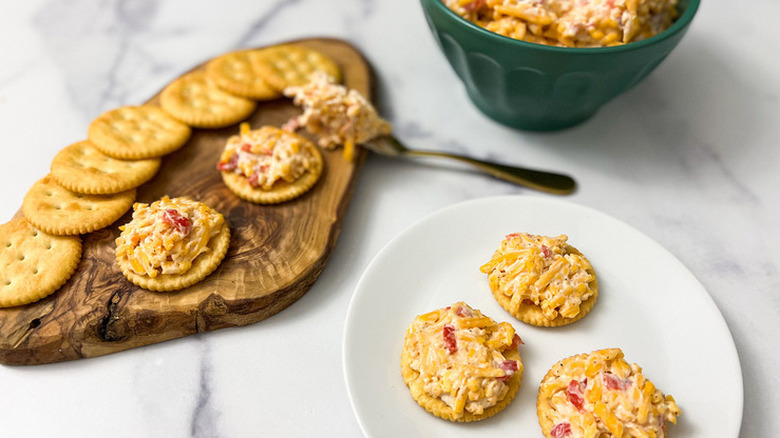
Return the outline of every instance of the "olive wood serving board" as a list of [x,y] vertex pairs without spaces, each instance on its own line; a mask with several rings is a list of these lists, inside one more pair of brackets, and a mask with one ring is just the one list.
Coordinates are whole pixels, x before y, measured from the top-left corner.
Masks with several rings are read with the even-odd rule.
[[[239,133],[237,125],[222,129],[194,129],[190,141],[179,150],[165,157],[157,176],[138,188],[137,201],[149,203],[167,195],[171,197],[185,196],[204,202],[224,215],[231,230],[231,241],[228,253],[218,269],[201,282],[180,291],[161,293],[140,289],[125,279],[114,261],[115,239],[119,234],[118,226],[130,221],[132,210],[108,227],[83,236],[83,257],[75,273],[61,289],[43,300],[28,305],[0,310],[0,363],[17,365],[50,363],[98,356],[207,331],[255,323],[280,312],[299,298],[311,287],[323,270],[339,236],[343,219],[366,153],[359,147],[352,162],[342,159],[342,150],[322,151],[325,162],[323,175],[314,187],[300,198],[277,205],[257,205],[241,200],[225,187],[216,165],[228,137]],[[316,38],[290,42],[318,50],[330,56],[341,66],[345,85],[371,97],[372,75],[368,63],[354,47],[341,40]],[[254,128],[264,125],[279,126],[301,111],[288,99],[261,102],[248,120]],[[146,102],[156,105],[159,93]],[[205,62],[193,69],[204,68]]]

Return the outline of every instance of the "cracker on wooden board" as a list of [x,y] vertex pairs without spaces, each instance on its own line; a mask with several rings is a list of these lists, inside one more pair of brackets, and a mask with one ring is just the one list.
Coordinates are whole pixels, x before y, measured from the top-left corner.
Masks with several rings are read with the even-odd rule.
[[176,150],[183,146],[192,134],[188,125],[177,120],[158,107],[147,105],[142,106],[125,106],[108,111],[95,119],[88,128],[88,137],[98,150],[113,158],[129,160],[136,160],[163,156]]
[[54,158],[51,165],[51,176],[60,185],[73,192],[87,194],[110,194],[122,192],[138,186],[152,178],[160,167],[161,158],[152,158],[140,160],[124,160],[116,159],[102,153],[90,141],[82,141],[73,144],[61,150]]
[[121,271],[128,280],[137,286],[151,291],[162,292],[174,291],[188,287],[201,281],[214,271],[221,263],[227,253],[230,242],[230,231],[227,222],[223,222],[220,232],[209,240],[208,245],[209,251],[198,256],[193,262],[189,270],[182,274],[159,274],[154,278],[134,272],[127,264],[117,261]]
[[257,65],[257,70],[267,82],[280,91],[290,86],[299,86],[309,82],[311,75],[316,71],[322,71],[334,78],[337,82],[341,82],[341,70],[335,61],[318,51],[297,45],[289,44],[274,46],[259,50],[255,58]]
[[[221,171],[223,181],[228,188],[241,199],[260,204],[276,204],[291,200],[302,195],[311,189],[319,179],[322,174],[324,166],[324,160],[319,150],[311,141],[295,133],[284,131],[274,127],[265,126],[259,129],[272,129],[276,131],[284,138],[293,138],[299,141],[303,151],[307,152],[311,160],[312,166],[299,177],[293,181],[278,180],[274,182],[270,189],[265,189],[261,187],[253,187],[245,175],[225,170]],[[248,130],[248,124],[242,124],[242,129]],[[231,137],[228,142],[233,141],[237,137]]]
[[24,218],[17,218],[0,226],[0,267],[0,307],[8,307],[22,305],[37,301],[55,292],[71,277],[81,259],[82,245],[80,236],[61,236],[51,235],[37,229]]
[[24,198],[22,206],[22,211],[29,222],[37,228],[50,234],[63,235],[85,234],[106,227],[122,216],[132,206],[137,192],[134,188],[119,193],[106,195],[90,195],[71,192],[55,182],[51,175],[47,175],[32,186]]
[[283,95],[271,86],[261,75],[257,68],[257,57],[260,50],[243,50],[225,54],[211,60],[206,67],[206,74],[217,86],[231,94],[249,99],[262,100],[269,100],[278,98]]
[[256,107],[256,103],[251,100],[236,96],[224,91],[215,85],[203,71],[197,71],[187,74],[175,80],[164,89],[160,96],[160,104],[171,116],[188,125],[200,128],[217,128],[229,126],[249,117]]

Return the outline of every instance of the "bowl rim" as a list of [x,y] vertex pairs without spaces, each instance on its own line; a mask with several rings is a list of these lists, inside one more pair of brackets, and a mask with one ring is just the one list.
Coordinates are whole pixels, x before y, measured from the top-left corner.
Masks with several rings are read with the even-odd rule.
[[444,4],[444,0],[420,0],[424,3],[427,2],[451,18],[464,24],[466,28],[500,44],[515,45],[522,48],[553,52],[577,54],[596,54],[615,53],[638,50],[644,47],[656,44],[672,37],[683,30],[690,24],[700,5],[700,0],[689,0],[687,6],[683,12],[668,29],[652,37],[639,41],[623,44],[618,46],[600,47],[568,47],[552,46],[519,40],[490,31],[467,20],[456,13]]

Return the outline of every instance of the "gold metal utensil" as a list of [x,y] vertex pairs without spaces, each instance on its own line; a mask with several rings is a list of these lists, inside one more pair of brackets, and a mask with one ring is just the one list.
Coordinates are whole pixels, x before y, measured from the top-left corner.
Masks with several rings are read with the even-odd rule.
[[575,180],[566,175],[505,165],[498,163],[476,159],[465,156],[444,152],[415,150],[407,148],[395,136],[384,136],[361,145],[367,149],[380,155],[395,157],[402,156],[427,156],[451,158],[471,165],[482,171],[500,179],[534,189],[549,193],[562,195],[571,193],[576,187]]

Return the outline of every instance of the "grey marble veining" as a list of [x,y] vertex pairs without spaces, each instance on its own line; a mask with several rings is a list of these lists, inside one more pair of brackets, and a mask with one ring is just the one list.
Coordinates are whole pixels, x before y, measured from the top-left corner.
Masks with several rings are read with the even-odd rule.
[[198,384],[197,403],[192,412],[190,435],[197,438],[201,438],[212,437],[216,438],[222,436],[219,432],[218,424],[220,415],[219,411],[214,405],[212,399],[213,384],[211,375],[212,369],[209,344],[201,338],[203,349],[202,347],[199,365],[199,377]]

